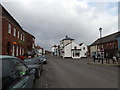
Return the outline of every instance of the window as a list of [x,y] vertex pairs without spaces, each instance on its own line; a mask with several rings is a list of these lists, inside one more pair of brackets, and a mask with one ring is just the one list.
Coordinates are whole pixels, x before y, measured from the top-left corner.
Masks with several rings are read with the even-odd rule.
[[23,41],[25,41],[25,38],[23,34]]
[[22,55],[24,55],[24,47],[22,50]]
[[76,45],[74,48],[75,49],[77,49]]
[[76,50],[74,50],[73,53],[73,57],[79,57],[80,55],[80,51]]
[[28,70],[28,68],[19,60],[21,59],[13,59],[13,61],[15,65],[19,71],[19,74],[22,76],[26,75]]
[[16,28],[14,28],[14,36],[16,36]]
[[21,35],[21,41],[22,39],[22,33]]
[[76,51],[75,54],[76,57],[79,57],[80,55],[79,51]]
[[16,46],[16,56],[18,56],[18,46]]
[[21,54],[21,46],[20,48],[20,56]]
[[83,50],[85,50],[85,47],[83,47]]
[[2,90],[6,89],[5,90],[9,88],[7,87],[11,86],[9,85],[15,82],[17,77],[18,78],[19,78],[19,74],[18,76],[16,69],[15,70],[14,66],[11,61],[13,60],[7,59],[3,59],[2,62],[3,66],[2,67],[2,77],[4,77],[2,80],[2,85],[4,89]]
[[8,27],[8,33],[11,33],[11,24],[9,22]]
[[19,35],[20,33],[18,30],[18,38],[21,36]]
[[14,57],[15,48],[14,44],[13,47],[12,54]]
[[115,47],[115,43],[113,43],[113,47]]

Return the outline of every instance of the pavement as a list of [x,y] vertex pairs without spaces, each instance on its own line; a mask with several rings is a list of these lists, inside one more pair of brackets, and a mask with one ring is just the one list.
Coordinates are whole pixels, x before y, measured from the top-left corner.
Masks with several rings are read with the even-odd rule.
[[108,60],[111,62],[109,64],[105,62],[107,61],[105,59],[103,60],[103,64],[102,64],[101,60],[99,63],[98,60],[95,60],[95,62],[93,62],[93,58],[89,57],[86,58],[81,58],[80,60],[84,61],[85,63],[90,64],[103,65],[115,66],[118,66],[119,68],[120,64],[120,63],[116,62],[114,65],[112,59]]
[[43,67],[43,71],[40,78],[36,80],[35,88],[118,88],[118,68],[116,67],[110,66],[103,64],[104,65],[100,64],[98,66],[97,62],[92,64],[92,58],[81,58],[80,60],[74,59],[65,59],[55,56],[47,56],[47,65],[46,63]]

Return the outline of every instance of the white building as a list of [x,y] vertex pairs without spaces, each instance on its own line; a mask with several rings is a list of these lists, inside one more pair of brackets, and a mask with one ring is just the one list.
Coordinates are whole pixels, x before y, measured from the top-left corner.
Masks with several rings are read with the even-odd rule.
[[81,43],[80,45],[75,43],[75,40],[67,36],[66,35],[65,39],[61,40],[60,43],[60,51],[61,57],[66,58],[71,58],[78,59],[82,57],[87,57],[87,50],[88,52],[87,47],[85,44]]
[[52,47],[52,53],[50,53],[54,56],[59,56],[59,46],[55,45],[53,46]]
[[44,53],[44,50],[41,46],[37,45],[36,47],[35,45],[36,52],[38,56],[41,55],[45,54]]

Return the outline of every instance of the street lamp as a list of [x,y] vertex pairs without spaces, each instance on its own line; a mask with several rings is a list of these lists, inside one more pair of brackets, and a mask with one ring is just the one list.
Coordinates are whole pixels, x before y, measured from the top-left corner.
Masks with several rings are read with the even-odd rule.
[[100,34],[100,39],[101,43],[100,41],[101,46],[100,49],[101,53],[101,57],[102,63],[103,65],[103,57],[102,53],[103,55],[102,50],[103,50],[102,45],[102,28],[101,27],[99,28]]

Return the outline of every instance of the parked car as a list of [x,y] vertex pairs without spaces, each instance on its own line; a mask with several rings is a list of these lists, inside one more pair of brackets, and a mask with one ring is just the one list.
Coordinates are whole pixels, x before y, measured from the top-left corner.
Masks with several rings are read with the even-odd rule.
[[37,58],[31,58],[29,59],[25,59],[24,62],[30,69],[35,69],[35,77],[38,78],[39,78],[43,68],[42,64],[41,60],[40,62]]
[[34,77],[35,70],[30,70],[19,58],[11,56],[1,55],[0,56],[0,63],[2,63],[2,89],[8,90],[16,88],[32,88],[35,82],[35,75]]
[[43,55],[39,56],[38,55],[38,59],[44,64],[47,64],[47,60],[45,56]]

